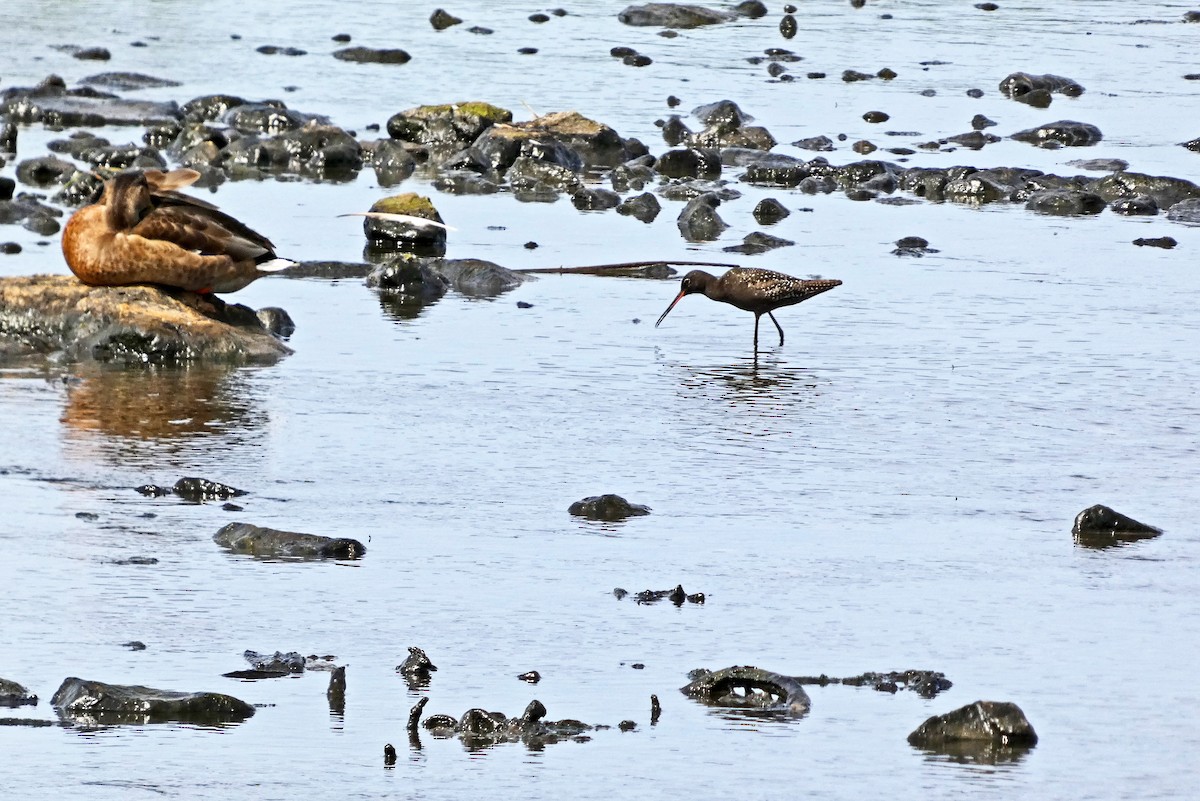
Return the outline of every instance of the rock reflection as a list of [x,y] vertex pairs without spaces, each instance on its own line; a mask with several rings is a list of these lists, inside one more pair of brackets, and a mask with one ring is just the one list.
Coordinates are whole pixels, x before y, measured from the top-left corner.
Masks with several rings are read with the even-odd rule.
[[80,443],[95,443],[96,437],[107,438],[112,457],[124,460],[132,453],[143,453],[147,442],[176,443],[181,448],[188,442],[196,439],[229,438],[236,441],[262,428],[262,414],[246,384],[247,370],[228,366],[198,365],[176,366],[122,366],[98,364],[84,364],[77,367],[71,380],[67,382],[66,400],[61,419],[66,441]]
[[961,741],[941,745],[936,750],[927,748],[918,749],[925,754],[927,761],[960,764],[997,766],[1018,763],[1024,759],[1033,747],[1014,747],[1001,745],[986,741]]

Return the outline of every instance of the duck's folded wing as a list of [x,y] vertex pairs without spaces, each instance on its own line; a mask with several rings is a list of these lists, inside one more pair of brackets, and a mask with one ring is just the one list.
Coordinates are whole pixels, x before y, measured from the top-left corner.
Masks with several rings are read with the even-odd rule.
[[169,241],[185,249],[208,255],[226,255],[235,260],[270,258],[275,253],[272,243],[265,237],[207,203],[182,195],[171,192],[154,195],[152,209],[128,232],[149,239]]

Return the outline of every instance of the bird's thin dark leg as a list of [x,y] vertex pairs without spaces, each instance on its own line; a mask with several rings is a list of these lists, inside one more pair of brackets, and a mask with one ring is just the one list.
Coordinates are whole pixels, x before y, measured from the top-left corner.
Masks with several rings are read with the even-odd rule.
[[754,342],[754,351],[755,357],[757,357],[758,349],[758,332],[759,326],[760,314],[756,314],[755,317]]
[[784,343],[784,334],[783,330],[776,319],[771,312],[768,312],[768,315],[773,323],[774,323],[779,333],[780,337],[779,345],[782,347]]

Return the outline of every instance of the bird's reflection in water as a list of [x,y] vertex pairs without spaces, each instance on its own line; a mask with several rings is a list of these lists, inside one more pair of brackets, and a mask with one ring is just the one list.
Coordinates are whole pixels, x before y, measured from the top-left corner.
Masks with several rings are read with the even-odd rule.
[[259,440],[266,417],[256,401],[257,393],[251,389],[252,368],[204,365],[172,366],[126,366],[87,364],[79,366],[66,382],[66,399],[61,419],[66,449],[87,460],[99,457],[120,464],[154,453],[185,456],[195,450],[218,448],[228,456],[227,448]]
[[731,364],[715,365],[678,365],[677,369],[685,373],[680,382],[680,392],[686,397],[708,397],[720,400],[731,407],[746,407],[764,411],[793,409],[797,404],[812,405],[818,396],[820,380],[814,372],[807,369],[790,366],[780,358],[770,355],[759,355],[756,359],[750,355]]

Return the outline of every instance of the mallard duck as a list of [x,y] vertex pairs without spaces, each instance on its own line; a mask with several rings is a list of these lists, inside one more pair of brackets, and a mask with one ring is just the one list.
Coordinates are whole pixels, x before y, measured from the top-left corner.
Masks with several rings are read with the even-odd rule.
[[200,178],[200,173],[189,168],[170,171],[149,170],[121,173],[106,181],[99,201],[76,211],[67,224],[61,240],[66,263],[80,280],[90,285],[105,286],[151,283],[202,293],[235,292],[262,276],[294,264],[276,257],[272,242],[208,202],[178,192]]

